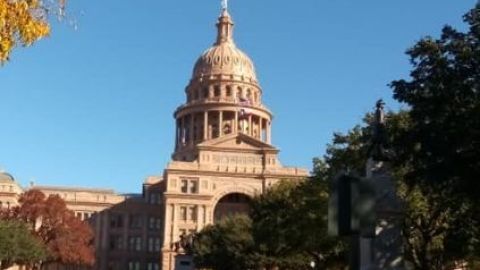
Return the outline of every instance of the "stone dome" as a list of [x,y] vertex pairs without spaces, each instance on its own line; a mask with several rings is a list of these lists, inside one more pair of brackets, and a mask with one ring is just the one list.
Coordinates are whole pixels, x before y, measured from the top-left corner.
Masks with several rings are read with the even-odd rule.
[[193,73],[193,78],[206,77],[218,75],[224,75],[244,78],[246,80],[257,81],[253,61],[243,52],[237,48],[233,40],[233,22],[227,10],[224,10],[218,20],[217,26],[218,30],[217,42],[203,53],[196,62]]
[[8,173],[6,172],[0,171],[0,182],[6,183],[13,182],[15,181],[14,177]]

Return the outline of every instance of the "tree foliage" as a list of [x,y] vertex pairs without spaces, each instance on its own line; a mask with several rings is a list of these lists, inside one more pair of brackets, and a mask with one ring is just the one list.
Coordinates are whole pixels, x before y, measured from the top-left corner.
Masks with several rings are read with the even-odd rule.
[[64,8],[65,0],[59,0],[58,2],[54,0],[0,0],[0,63],[8,60],[10,53],[15,46],[29,46],[39,39],[49,34],[50,28],[48,21],[48,16],[53,13],[62,14]]
[[248,216],[240,215],[227,217],[217,224],[208,226],[196,235],[195,243],[193,247],[194,260],[196,267],[220,270],[238,270],[251,269],[255,266],[252,254],[254,243],[251,231],[251,221]]
[[[251,202],[250,218],[243,216],[228,218],[218,224],[207,227],[197,235],[193,250],[196,266],[202,268],[221,269],[312,269],[310,263],[315,261],[316,269],[341,269],[345,264],[345,244],[339,239],[327,236],[328,184],[324,179],[325,171],[318,170],[314,177],[303,182],[289,181],[283,181],[274,186],[264,194],[257,197]],[[322,162],[318,161],[316,167],[320,167]]]
[[480,110],[480,3],[464,16],[464,20],[469,26],[467,32],[460,32],[449,26],[444,27],[440,38],[436,39],[429,37],[423,38],[407,51],[413,67],[410,80],[398,80],[391,83],[395,99],[409,105],[410,127],[399,135],[401,146],[397,151],[396,166],[401,168],[404,174],[403,179],[411,192],[406,198],[413,196],[414,207],[409,208],[412,214],[406,224],[411,226],[410,235],[415,241],[409,244],[414,251],[410,258],[418,269],[440,269],[447,264],[462,260],[474,260],[480,258],[480,213],[478,209],[480,202],[477,192],[480,188]]
[[18,265],[31,265],[36,264],[47,258],[47,250],[40,240],[31,233],[25,223],[16,221],[0,220],[0,269],[6,269],[15,264]]
[[[396,113],[391,112],[387,113],[387,129],[389,149],[394,153],[390,168],[394,177],[394,183],[397,187],[397,195],[403,200],[405,208],[403,218],[402,233],[404,237],[404,250],[407,261],[416,269],[442,269],[459,261],[473,259],[475,255],[475,244],[479,234],[478,220],[474,216],[477,212],[470,201],[462,199],[462,195],[453,193],[447,184],[427,185],[425,181],[413,181],[409,178],[410,162],[405,162],[402,158],[408,155],[412,156],[416,154],[404,145],[411,139],[409,136],[412,126],[411,114],[407,111],[401,111]],[[370,127],[371,115],[365,115],[363,126],[359,124],[344,134],[336,133],[327,148],[327,153],[324,158],[326,164],[321,166],[323,171],[326,166],[328,175],[333,176],[342,171],[363,175],[368,156],[367,152],[372,131]]]
[[318,159],[314,165],[315,170],[313,178],[302,182],[283,181],[253,201],[251,214],[253,222],[253,234],[258,247],[258,253],[266,266],[277,266],[281,269],[311,269],[310,263],[313,261],[318,269],[335,269],[342,266],[345,262],[345,245],[340,239],[329,237],[327,233],[328,193],[328,181],[324,177],[325,171],[319,169],[323,164]]
[[407,52],[410,57],[413,67],[410,80],[398,80],[391,83],[394,92],[394,96],[398,101],[408,104],[411,108],[409,113],[412,123],[411,127],[405,135],[408,140],[404,140],[405,154],[399,156],[401,162],[410,166],[407,172],[408,178],[418,183],[423,181],[429,186],[438,185],[447,185],[454,194],[464,194],[466,198],[478,203],[480,199],[476,193],[480,188],[480,126],[480,3],[464,16],[464,21],[469,25],[469,30],[465,33],[460,32],[449,26],[445,26],[439,39],[428,37],[422,39],[418,42]]
[[48,250],[48,257],[44,263],[58,262],[63,264],[84,265],[92,265],[94,261],[93,234],[89,225],[75,217],[73,212],[67,209],[65,202],[57,195],[51,195],[47,197],[39,190],[32,189],[22,194],[19,200],[20,206],[14,207],[8,215],[10,219],[20,220],[28,224],[33,233],[39,237]]

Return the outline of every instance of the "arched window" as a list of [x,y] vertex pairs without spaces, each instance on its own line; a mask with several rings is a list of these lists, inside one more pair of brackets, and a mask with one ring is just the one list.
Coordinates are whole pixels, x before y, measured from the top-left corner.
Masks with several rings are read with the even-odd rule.
[[203,90],[203,96],[204,98],[208,98],[209,96],[209,90],[206,86]]
[[236,97],[237,99],[242,97],[242,89],[243,88],[239,87],[237,89]]
[[231,86],[227,86],[226,89],[226,96],[228,97],[232,96],[232,91]]
[[219,97],[221,94],[221,90],[220,86],[216,85],[214,88],[214,95],[215,97]]

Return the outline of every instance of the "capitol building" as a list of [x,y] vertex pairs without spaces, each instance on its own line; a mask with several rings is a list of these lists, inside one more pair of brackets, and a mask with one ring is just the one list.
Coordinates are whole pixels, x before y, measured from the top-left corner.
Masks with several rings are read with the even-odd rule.
[[[278,157],[279,150],[272,143],[272,133],[273,115],[262,99],[263,90],[256,75],[254,62],[237,47],[233,37],[234,22],[228,11],[225,7],[219,16],[216,26],[218,33],[213,45],[202,53],[194,64],[192,76],[185,89],[185,102],[174,111],[175,134],[172,134],[175,144],[171,160],[161,175],[149,177],[144,181],[141,194],[118,194],[111,190],[38,186],[20,187],[13,177],[6,172],[0,173],[0,207],[11,207],[17,204],[19,195],[25,190],[33,188],[43,191],[46,195],[58,194],[66,201],[67,205],[80,218],[89,221],[95,233],[96,264],[94,269],[109,270],[165,270],[194,269],[193,262],[178,244],[181,238],[201,230],[206,226],[214,223],[226,216],[248,211],[248,203],[255,196],[263,193],[280,180],[300,181],[309,175],[307,169],[283,166]],[[63,269],[61,265],[54,269]]]

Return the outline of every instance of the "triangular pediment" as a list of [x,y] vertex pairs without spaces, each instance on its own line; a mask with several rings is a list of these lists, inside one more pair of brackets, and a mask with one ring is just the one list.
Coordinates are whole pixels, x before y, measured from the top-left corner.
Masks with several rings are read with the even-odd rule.
[[260,140],[250,136],[241,133],[239,134],[233,134],[225,136],[211,140],[203,142],[197,145],[199,148],[208,149],[206,148],[225,149],[237,149],[250,150],[254,150],[279,151],[275,147]]

